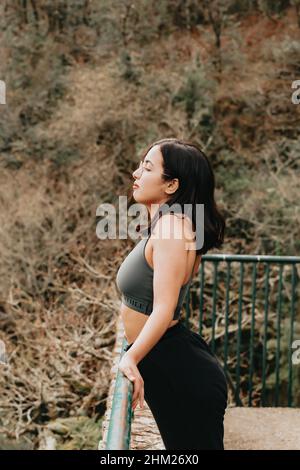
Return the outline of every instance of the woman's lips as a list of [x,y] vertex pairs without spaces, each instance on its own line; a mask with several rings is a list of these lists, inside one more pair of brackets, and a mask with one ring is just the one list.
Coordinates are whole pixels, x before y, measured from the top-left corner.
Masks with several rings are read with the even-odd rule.
[[133,184],[132,188],[134,189],[138,189],[140,187],[136,184]]

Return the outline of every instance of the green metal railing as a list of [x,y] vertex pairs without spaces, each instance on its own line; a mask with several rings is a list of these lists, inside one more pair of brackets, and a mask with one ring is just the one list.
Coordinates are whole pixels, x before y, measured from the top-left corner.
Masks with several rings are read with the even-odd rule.
[[[200,266],[199,323],[198,332],[205,337],[212,350],[218,357],[222,363],[233,393],[236,406],[253,406],[253,401],[256,406],[294,406],[293,398],[297,398],[297,405],[300,406],[300,395],[294,396],[300,384],[298,367],[292,364],[293,344],[295,329],[300,327],[300,311],[296,317],[297,282],[300,257],[275,256],[227,255],[204,255]],[[194,310],[191,300],[192,286],[187,295],[185,322],[188,326],[194,315]],[[211,307],[205,309],[205,303],[210,304],[211,299]],[[205,270],[208,261],[212,266]],[[294,378],[298,381],[293,385]],[[280,376],[281,369],[284,374]]]
[[[130,445],[131,427],[131,422],[134,415],[132,407],[133,384],[118,368],[113,397],[106,443],[106,449],[113,450],[120,450],[129,449]],[[120,356],[120,360],[124,352],[124,347],[128,344],[124,336],[122,344],[122,352]]]
[[[300,365],[293,365],[292,358],[295,330],[300,340],[300,311],[296,312],[297,291],[299,275],[297,269],[300,263],[300,257],[280,256],[253,256],[249,255],[214,254],[202,256],[198,279],[193,282],[187,294],[185,305],[185,323],[187,327],[197,331],[207,342],[222,364],[230,387],[233,403],[237,406],[300,406]],[[128,379],[118,372],[112,406],[106,449],[129,449],[131,422],[134,413],[131,408],[133,385]],[[122,350],[127,343],[124,337]]]

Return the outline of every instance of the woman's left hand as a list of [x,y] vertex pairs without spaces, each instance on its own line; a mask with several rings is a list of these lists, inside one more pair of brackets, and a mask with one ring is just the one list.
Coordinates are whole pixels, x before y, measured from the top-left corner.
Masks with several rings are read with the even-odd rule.
[[119,363],[118,367],[123,374],[131,381],[134,382],[134,389],[132,401],[132,409],[134,410],[136,408],[138,401],[140,404],[140,408],[143,409],[144,395],[144,382],[135,362],[127,351],[122,357]]

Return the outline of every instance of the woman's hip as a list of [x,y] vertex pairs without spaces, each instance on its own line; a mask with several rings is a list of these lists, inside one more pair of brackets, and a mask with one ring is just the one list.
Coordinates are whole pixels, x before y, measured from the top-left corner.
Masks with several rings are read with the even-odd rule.
[[[182,392],[189,390],[192,394],[196,393],[199,397],[199,391],[204,394],[215,390],[227,396],[227,384],[225,375],[222,367],[217,358],[213,353],[208,345],[200,335],[190,330],[181,322],[168,329],[160,339],[143,359],[137,364],[144,381],[151,382],[160,380],[164,383],[167,382],[171,388],[179,388]],[[126,351],[132,346],[129,344]]]

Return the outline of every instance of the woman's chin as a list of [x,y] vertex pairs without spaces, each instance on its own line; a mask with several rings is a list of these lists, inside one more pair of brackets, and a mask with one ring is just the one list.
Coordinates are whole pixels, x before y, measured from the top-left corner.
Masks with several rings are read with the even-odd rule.
[[140,202],[140,200],[138,196],[139,195],[134,194],[136,193],[134,191],[132,196],[133,198],[136,202]]
[[140,202],[141,202],[141,198],[139,194],[139,189],[141,188],[136,188],[135,190],[134,188],[132,195],[135,200],[135,201]]

